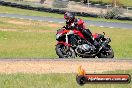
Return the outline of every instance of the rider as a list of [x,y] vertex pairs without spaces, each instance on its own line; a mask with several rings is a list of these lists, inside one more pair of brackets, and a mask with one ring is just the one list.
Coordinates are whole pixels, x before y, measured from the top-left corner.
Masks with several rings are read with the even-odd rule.
[[75,18],[75,17],[72,13],[68,12],[67,11],[64,15],[64,17],[66,20],[66,26],[63,26],[67,29],[70,29],[71,30],[75,28],[76,29],[82,32],[82,33],[85,37],[88,41],[89,40],[90,43],[94,45],[95,45],[95,47],[98,45],[96,41],[94,41],[94,39],[90,30],[85,28],[84,23],[84,21],[83,20],[79,18]]

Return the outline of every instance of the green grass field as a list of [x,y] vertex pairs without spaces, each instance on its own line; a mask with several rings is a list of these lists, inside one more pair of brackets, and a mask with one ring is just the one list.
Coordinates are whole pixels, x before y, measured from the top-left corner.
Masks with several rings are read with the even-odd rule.
[[[15,74],[0,74],[0,88],[107,88],[105,87],[110,88],[132,88],[132,82],[129,84],[87,84],[83,86],[78,85],[76,81],[76,74],[59,74],[55,73],[47,74],[27,74],[21,73],[17,73]],[[105,73],[120,74],[128,74],[132,75],[132,70],[121,70],[123,71],[118,70],[118,71],[105,72],[104,75]]]
[[[35,21],[23,20],[11,18],[0,18],[0,58],[56,58],[57,56],[55,52],[56,36],[55,37],[56,31],[57,29],[61,28],[64,24],[51,23],[45,22],[39,22]],[[107,36],[111,37],[112,41],[111,43],[112,47],[114,50],[115,54],[115,58],[131,58],[132,56],[132,34],[132,30],[124,29],[107,28],[95,27],[90,27],[90,28],[94,34],[95,32],[99,33],[106,32],[106,36]]]
[[[44,12],[35,11],[31,10],[27,10],[16,8],[8,7],[4,6],[0,6],[0,13],[4,13],[15,14],[27,15],[32,16],[41,16],[48,17],[59,18],[63,18],[63,15],[61,14],[50,13]],[[131,23],[132,25],[132,21],[131,21],[123,20],[125,21],[121,20],[116,20],[112,19],[114,20],[108,19],[99,18],[87,17],[82,17],[78,16],[78,17],[83,19],[86,20],[102,21],[109,22],[116,22],[127,23]]]
[[[0,48],[1,46],[0,53],[0,57],[11,58],[15,57],[13,58],[21,57],[19,58],[34,57],[38,58],[47,57],[56,57],[55,51],[54,50],[56,41],[55,40],[55,34],[57,27],[55,28],[56,29],[52,28],[52,24],[51,26],[45,26],[48,25],[45,23],[25,20],[20,22],[21,21],[17,19],[17,21],[12,19],[5,18],[1,18],[0,23],[0,28],[3,29],[8,29],[8,31],[0,31],[0,42],[1,40]],[[14,22],[20,23],[21,24],[9,23],[4,21],[10,20]],[[23,25],[26,24],[21,22],[25,22],[30,23],[32,24],[27,25]],[[11,30],[16,30],[14,31],[9,31]],[[48,31],[47,33],[44,31]],[[49,25],[50,23],[48,24]]]

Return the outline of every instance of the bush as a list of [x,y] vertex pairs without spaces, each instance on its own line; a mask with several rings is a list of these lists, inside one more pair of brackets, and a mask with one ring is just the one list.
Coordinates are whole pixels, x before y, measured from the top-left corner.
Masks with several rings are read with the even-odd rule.
[[66,8],[68,5],[68,0],[54,0],[53,5],[53,7],[60,8]]
[[123,9],[121,8],[115,7],[111,7],[113,8],[108,9],[106,14],[104,15],[106,19],[118,19],[119,16],[123,14]]
[[98,16],[100,18],[105,18],[105,15],[102,10],[101,10]]

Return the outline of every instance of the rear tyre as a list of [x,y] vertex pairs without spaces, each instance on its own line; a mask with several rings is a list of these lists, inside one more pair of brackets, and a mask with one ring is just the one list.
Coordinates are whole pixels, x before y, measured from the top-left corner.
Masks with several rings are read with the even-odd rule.
[[56,50],[56,54],[60,57],[58,58],[75,58],[76,55],[74,51],[70,46],[68,50],[67,51],[65,45],[61,44],[57,44],[55,50]]
[[110,58],[110,59],[114,58],[114,51],[113,50],[109,45],[106,50],[105,50],[100,53],[99,52],[98,58]]

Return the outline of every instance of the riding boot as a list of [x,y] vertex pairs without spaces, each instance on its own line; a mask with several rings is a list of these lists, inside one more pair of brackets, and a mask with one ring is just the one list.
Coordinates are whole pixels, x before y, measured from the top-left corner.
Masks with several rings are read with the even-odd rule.
[[90,43],[94,45],[96,49],[99,49],[100,48],[100,44],[95,40],[93,38],[92,34],[89,29],[86,29],[82,30],[82,32],[85,37]]
[[94,42],[92,34],[89,29],[83,29],[82,32],[85,37],[90,43],[94,45]]

